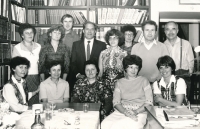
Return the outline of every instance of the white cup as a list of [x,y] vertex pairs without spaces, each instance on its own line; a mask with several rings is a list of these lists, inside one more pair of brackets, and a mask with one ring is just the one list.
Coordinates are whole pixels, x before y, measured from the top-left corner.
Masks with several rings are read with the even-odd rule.
[[41,112],[43,112],[43,104],[33,104],[32,107],[32,114],[34,115],[35,114],[35,110],[40,109]]

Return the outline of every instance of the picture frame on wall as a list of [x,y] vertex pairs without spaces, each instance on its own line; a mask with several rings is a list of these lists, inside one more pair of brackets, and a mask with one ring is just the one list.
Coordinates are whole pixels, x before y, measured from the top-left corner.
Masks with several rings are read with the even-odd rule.
[[186,5],[191,5],[200,4],[200,0],[179,0],[179,4]]

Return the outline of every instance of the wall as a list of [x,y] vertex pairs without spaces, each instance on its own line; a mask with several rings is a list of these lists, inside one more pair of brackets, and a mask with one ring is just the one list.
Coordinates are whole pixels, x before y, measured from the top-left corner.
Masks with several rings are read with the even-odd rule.
[[[200,12],[200,5],[181,5],[179,4],[179,0],[150,0],[151,2],[151,19],[155,21],[158,25],[159,21],[159,12],[168,12],[166,11],[173,12]],[[196,38],[198,37],[190,35],[192,36],[190,36],[190,41],[193,47],[195,47],[199,45],[199,37],[198,39]],[[199,32],[198,29],[198,27],[194,27],[190,26],[190,31],[195,32]]]

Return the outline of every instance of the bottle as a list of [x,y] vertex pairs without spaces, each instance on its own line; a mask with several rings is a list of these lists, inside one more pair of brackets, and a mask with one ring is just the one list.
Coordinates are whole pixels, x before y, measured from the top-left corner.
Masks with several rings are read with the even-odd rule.
[[41,121],[40,114],[40,109],[36,109],[35,112],[35,122],[31,125],[31,129],[44,129],[44,125]]

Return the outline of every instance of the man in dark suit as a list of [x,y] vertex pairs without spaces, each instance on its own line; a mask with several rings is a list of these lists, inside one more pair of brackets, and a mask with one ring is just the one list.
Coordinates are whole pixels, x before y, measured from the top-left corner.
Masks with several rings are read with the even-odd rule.
[[[98,62],[99,56],[101,51],[105,49],[106,49],[106,44],[103,42],[99,41],[94,38],[96,33],[97,27],[97,26],[95,23],[87,21],[88,22],[84,23],[83,28],[84,38],[80,40],[73,43],[71,61],[71,69],[73,73],[73,81],[74,82],[78,79],[85,77],[84,65],[85,61],[90,60],[88,59],[96,60],[98,64]],[[72,91],[72,86],[71,89],[70,91]],[[74,83],[72,83],[72,84],[73,85]]]

